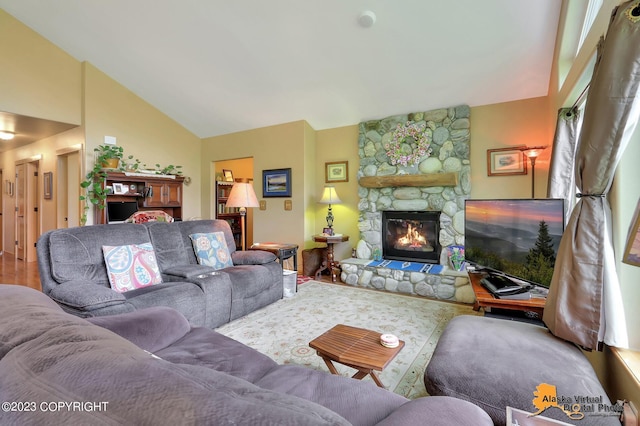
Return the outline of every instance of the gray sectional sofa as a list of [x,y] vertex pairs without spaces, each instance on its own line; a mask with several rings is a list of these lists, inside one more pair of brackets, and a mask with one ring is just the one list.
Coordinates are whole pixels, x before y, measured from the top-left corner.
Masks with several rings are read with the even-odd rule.
[[[155,306],[166,306],[175,309],[184,315],[192,325],[214,328],[281,299],[283,294],[282,268],[272,253],[261,251],[237,251],[230,227],[225,220],[200,220],[171,223],[153,222],[142,224],[109,224],[55,230],[44,233],[37,242],[38,265],[43,292],[59,304],[65,311],[81,317],[91,317],[124,313]],[[111,289],[109,282],[102,247],[152,243],[162,279],[162,283],[121,293]],[[218,270],[198,264],[189,234],[223,232],[234,266]]]
[[128,313],[84,319],[64,312],[59,305],[38,291],[21,286],[0,284],[0,400],[4,402],[0,415],[0,425],[44,424],[51,425],[87,424],[122,425],[374,425],[387,426],[425,424],[436,426],[493,425],[485,411],[470,402],[450,397],[425,397],[411,401],[368,382],[334,375],[298,366],[277,364],[268,357],[207,327],[194,327],[176,310],[165,307],[141,309]]

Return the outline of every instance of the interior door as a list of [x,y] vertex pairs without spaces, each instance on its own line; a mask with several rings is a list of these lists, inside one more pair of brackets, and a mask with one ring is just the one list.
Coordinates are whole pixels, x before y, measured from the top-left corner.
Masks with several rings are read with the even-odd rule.
[[26,260],[26,228],[27,224],[26,209],[26,164],[16,165],[16,180],[15,185],[16,207],[15,211],[16,215],[15,225],[16,223],[16,242],[16,259],[22,260]]
[[16,258],[27,262],[36,260],[36,253],[35,246],[37,238],[39,234],[39,207],[38,202],[39,198],[38,185],[38,161],[16,164]]

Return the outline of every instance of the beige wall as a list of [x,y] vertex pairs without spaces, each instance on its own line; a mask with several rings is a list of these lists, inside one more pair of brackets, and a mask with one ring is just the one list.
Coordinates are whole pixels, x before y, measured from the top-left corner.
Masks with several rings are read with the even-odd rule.
[[9,112],[79,125],[81,121],[81,64],[68,54],[36,33],[0,8],[0,49],[3,59],[0,69],[0,111]]
[[[254,242],[271,241],[295,243],[302,247],[305,243],[305,217],[308,213],[309,200],[313,198],[309,191],[310,184],[306,179],[310,163],[305,160],[307,154],[313,156],[308,150],[315,145],[314,136],[310,134],[308,124],[302,120],[295,122],[203,139],[201,156],[202,182],[201,194],[203,207],[202,216],[206,218],[213,217],[212,207],[213,183],[215,176],[215,162],[242,158],[253,157],[254,163],[253,169],[254,189],[259,200],[266,201],[267,206],[266,210],[253,209]],[[292,198],[262,198],[262,170],[292,168]],[[292,210],[286,211],[284,207],[284,200],[292,200]]]
[[[317,131],[316,161],[315,188],[316,199],[312,200],[314,204],[315,216],[314,228],[311,235],[321,233],[323,228],[327,226],[326,219],[328,205],[318,203],[325,185],[333,185],[343,204],[332,205],[332,210],[334,217],[334,232],[350,236],[349,242],[337,244],[334,247],[336,260],[351,257],[351,250],[356,247],[359,237],[358,220],[359,216],[358,207],[359,202],[357,173],[359,167],[358,144],[359,129],[357,125]],[[348,161],[348,182],[325,183],[325,164],[329,162],[344,161]],[[309,246],[314,248],[315,244],[309,238]]]
[[[50,42],[40,36],[0,8],[0,50],[4,58],[0,73],[0,110],[18,114],[81,125],[81,67],[79,62]],[[40,155],[40,172],[52,171],[56,177],[56,151],[82,142],[82,132],[77,128],[37,142],[22,148],[12,150],[0,154],[0,168],[3,172],[3,179],[15,180],[15,162]],[[15,253],[15,197],[2,196],[4,230],[0,248],[10,253]],[[38,191],[40,195],[40,230],[44,231],[55,228],[56,207],[53,200],[44,200],[42,196],[42,178],[40,178]],[[54,188],[54,198],[58,191]]]
[[[151,168],[158,164],[163,167],[170,164],[182,166],[183,174],[192,178],[191,183],[184,186],[183,197],[183,219],[201,215],[200,190],[200,139],[155,108],[86,61],[83,65],[84,77],[84,121],[86,141],[86,165],[92,165],[94,157],[93,149],[104,142],[104,136],[116,136],[117,144],[124,148],[125,156],[132,155]],[[88,224],[94,223],[89,219]]]

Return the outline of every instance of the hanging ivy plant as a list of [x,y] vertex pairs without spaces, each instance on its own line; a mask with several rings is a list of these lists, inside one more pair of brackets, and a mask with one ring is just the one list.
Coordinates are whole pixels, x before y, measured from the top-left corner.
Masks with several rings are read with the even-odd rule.
[[[404,166],[413,165],[417,164],[422,158],[428,157],[431,153],[430,143],[425,131],[426,127],[425,123],[416,123],[409,121],[403,125],[399,123],[393,133],[391,141],[384,145],[388,157],[393,165],[400,164]],[[412,144],[417,145],[409,151],[404,147],[408,146],[410,149]]]

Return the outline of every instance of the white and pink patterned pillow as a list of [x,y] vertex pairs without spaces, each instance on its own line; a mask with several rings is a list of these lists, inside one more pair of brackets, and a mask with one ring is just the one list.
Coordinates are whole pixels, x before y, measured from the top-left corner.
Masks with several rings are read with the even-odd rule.
[[116,246],[104,246],[102,247],[110,284],[111,288],[116,291],[121,293],[139,288],[162,283],[162,279],[157,262],[154,250],[151,243],[142,243],[144,244]]

